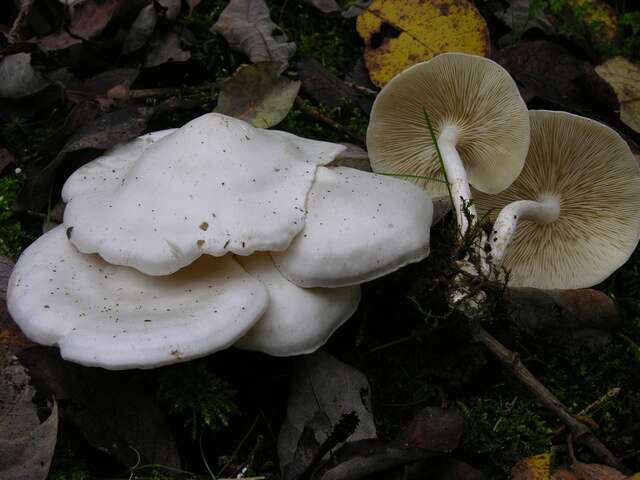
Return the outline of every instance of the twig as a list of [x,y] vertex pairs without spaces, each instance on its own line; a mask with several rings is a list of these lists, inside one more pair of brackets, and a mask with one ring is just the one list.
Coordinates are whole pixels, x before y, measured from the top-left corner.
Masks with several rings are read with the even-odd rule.
[[304,113],[315,120],[322,123],[340,132],[345,134],[362,145],[366,145],[365,139],[355,132],[323,114],[318,109],[306,104],[302,98],[299,95],[295,100],[296,106]]
[[587,447],[603,462],[625,473],[631,473],[624,465],[595,435],[588,426],[576,419],[562,402],[538,380],[533,375],[522,363],[518,354],[509,350],[482,327],[476,319],[469,319],[469,330],[473,339],[483,344],[504,366],[508,368],[513,375],[528,388],[531,393],[564,424],[570,431],[573,438]]
[[349,81],[343,80],[343,83],[349,87],[359,92],[369,96],[375,97],[378,95],[378,91],[371,89]]

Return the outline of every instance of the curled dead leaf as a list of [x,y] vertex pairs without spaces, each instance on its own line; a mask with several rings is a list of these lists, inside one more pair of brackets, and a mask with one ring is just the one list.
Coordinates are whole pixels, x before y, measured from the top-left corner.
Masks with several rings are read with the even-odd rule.
[[225,38],[232,48],[246,54],[253,63],[262,62],[278,62],[282,64],[282,71],[287,67],[289,59],[295,51],[295,43],[288,42],[286,36],[278,26],[271,20],[268,6],[264,0],[231,0],[211,30],[220,34]]
[[624,480],[628,477],[615,469],[606,465],[594,464],[587,464],[579,462],[571,466],[571,468],[581,480]]
[[236,70],[232,76],[223,80],[215,111],[241,119],[259,128],[269,128],[276,125],[285,118],[293,105],[300,87],[300,82],[290,80],[280,75],[281,64],[275,62],[263,62],[252,65],[243,65]]

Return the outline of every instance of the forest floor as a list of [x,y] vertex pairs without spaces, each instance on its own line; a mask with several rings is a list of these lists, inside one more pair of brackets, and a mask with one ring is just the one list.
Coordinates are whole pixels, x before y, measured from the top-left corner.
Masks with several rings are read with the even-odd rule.
[[[465,317],[449,308],[445,292],[451,285],[449,263],[455,240],[455,218],[449,214],[431,230],[432,253],[423,261],[363,285],[361,305],[352,318],[331,337],[320,355],[311,359],[270,357],[259,353],[230,349],[197,360],[157,369],[115,372],[73,365],[60,359],[57,348],[35,346],[20,334],[4,309],[0,324],[0,344],[25,366],[38,393],[34,398],[41,421],[58,411],[49,480],[231,478],[281,479],[278,437],[288,412],[302,407],[288,398],[293,384],[318,369],[332,372],[340,381],[317,396],[345,395],[344,401],[358,397],[373,409],[358,421],[378,433],[376,443],[332,459],[336,465],[354,458],[371,458],[413,431],[412,446],[422,448],[425,456],[396,464],[386,457],[384,470],[362,478],[390,479],[429,478],[434,480],[536,478],[532,465],[553,470],[575,464],[567,448],[567,432],[558,419],[469,335]],[[74,16],[57,0],[22,1],[0,13],[0,130],[0,253],[7,268],[33,240],[61,219],[60,191],[65,180],[76,168],[115,145],[149,131],[177,127],[217,107],[225,79],[251,60],[211,29],[228,3],[223,0],[85,1]],[[578,296],[579,306],[558,305],[532,324],[523,325],[511,306],[496,298],[492,320],[484,327],[521,358],[525,366],[571,411],[584,421],[630,472],[640,472],[640,257],[637,251],[621,269],[595,288],[604,296]],[[619,131],[636,155],[640,152],[640,109],[619,115],[628,103],[595,69],[614,58],[640,62],[640,6],[625,0],[477,0],[476,7],[488,25],[491,57],[513,74],[530,109],[564,110],[599,120]],[[348,6],[327,1],[267,0],[271,19],[296,47],[281,78],[302,84],[296,98],[274,90],[279,112],[268,111],[269,118],[282,117],[275,128],[310,138],[354,144],[364,149],[369,112],[378,87],[370,81],[365,60],[365,41],[357,34],[357,15],[343,15]],[[408,32],[386,21],[367,48],[375,49]],[[300,469],[318,451],[302,442],[289,446]],[[593,452],[576,441],[574,455],[584,463],[602,464]],[[306,472],[281,478],[338,478]],[[411,1],[386,0],[391,11]],[[20,55],[27,62],[18,68],[7,59]],[[619,73],[640,80],[639,68]],[[574,468],[574,478],[626,478],[610,476],[587,477]],[[343,417],[347,437],[355,428]]]

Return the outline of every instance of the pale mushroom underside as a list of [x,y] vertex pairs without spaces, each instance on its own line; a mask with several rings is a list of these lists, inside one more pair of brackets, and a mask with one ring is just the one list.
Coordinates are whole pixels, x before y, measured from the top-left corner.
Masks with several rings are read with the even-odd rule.
[[640,237],[640,169],[627,144],[611,129],[592,120],[563,112],[531,111],[532,142],[525,166],[519,177],[509,188],[497,195],[488,195],[477,191],[473,193],[480,215],[490,213],[493,220],[505,205],[517,200],[529,200],[558,199],[560,206],[559,220],[542,225],[526,220],[519,221],[513,241],[507,248],[503,265],[510,273],[510,285],[554,289],[580,288],[593,286],[606,278],[624,263],[634,251]]
[[437,139],[446,127],[456,129],[458,138],[456,148],[464,164],[470,184],[480,191],[495,193],[504,189],[516,178],[523,166],[529,144],[529,121],[526,106],[519,94],[516,84],[507,72],[496,63],[485,58],[459,53],[444,53],[427,62],[416,64],[394,78],[378,95],[374,104],[367,133],[367,145],[373,170],[382,173],[408,174],[414,177],[408,179],[423,187],[434,197],[448,194],[436,150],[429,132],[424,113],[426,109]]

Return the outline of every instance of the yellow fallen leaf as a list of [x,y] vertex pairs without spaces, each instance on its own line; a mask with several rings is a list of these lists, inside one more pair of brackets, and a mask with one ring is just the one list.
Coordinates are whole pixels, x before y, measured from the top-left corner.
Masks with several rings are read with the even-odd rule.
[[390,81],[394,76],[416,63],[427,60],[442,52],[458,51],[485,56],[489,54],[490,42],[486,22],[475,7],[467,0],[374,0],[357,18],[357,30],[365,43],[365,60],[372,82],[381,87]]
[[519,460],[512,469],[510,473],[510,480],[551,480],[550,471],[551,453],[545,453]]
[[623,122],[634,130],[640,133],[640,65],[631,62],[626,58],[618,56],[611,59],[599,66],[595,68],[597,74],[610,84],[615,92],[620,104],[620,117]]

